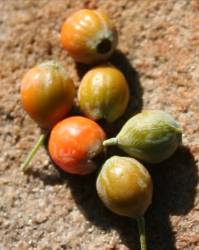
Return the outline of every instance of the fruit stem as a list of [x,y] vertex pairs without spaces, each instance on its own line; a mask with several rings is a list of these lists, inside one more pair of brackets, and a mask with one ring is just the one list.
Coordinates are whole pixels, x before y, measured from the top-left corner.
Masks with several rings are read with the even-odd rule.
[[140,240],[141,250],[147,250],[146,238],[145,227],[145,220],[143,216],[138,218],[137,217],[137,222],[139,233]]
[[118,144],[118,140],[115,136],[115,138],[111,138],[104,141],[103,142],[103,146],[117,145]]
[[42,133],[31,150],[27,156],[24,162],[21,164],[20,169],[24,172],[26,172],[28,168],[28,166],[34,156],[40,147],[40,146],[44,144],[44,142],[47,136],[47,133],[43,134],[45,133]]

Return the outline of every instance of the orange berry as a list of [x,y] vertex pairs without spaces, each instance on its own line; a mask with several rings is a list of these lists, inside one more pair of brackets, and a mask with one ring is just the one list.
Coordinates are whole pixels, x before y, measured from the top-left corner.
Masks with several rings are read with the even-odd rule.
[[74,13],[66,19],[62,27],[61,32],[61,42],[63,46],[74,59],[78,62],[89,64],[95,63],[101,61],[108,59],[114,50],[117,44],[117,33],[115,28],[112,24],[108,16],[100,11],[96,10],[83,9]]
[[73,82],[62,65],[54,61],[47,61],[36,66],[31,69],[27,72],[22,80],[21,85],[21,98],[23,107],[33,120],[34,120],[38,123],[40,127],[47,129],[51,128],[52,126],[65,117],[72,107],[75,95],[75,88]]
[[65,119],[61,121],[53,128],[51,132],[48,146],[50,155],[53,161],[61,168],[65,171],[74,174],[85,175],[93,172],[96,168],[95,164],[92,160],[97,154],[101,152],[103,148],[102,143],[105,138],[105,134],[102,128],[98,124],[91,120],[87,118],[79,116],[73,116]]

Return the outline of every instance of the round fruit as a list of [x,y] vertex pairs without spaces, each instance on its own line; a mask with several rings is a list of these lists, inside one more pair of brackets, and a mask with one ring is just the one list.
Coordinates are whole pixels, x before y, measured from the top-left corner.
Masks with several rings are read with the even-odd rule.
[[90,70],[83,78],[80,85],[78,93],[78,98],[80,107],[84,114],[93,120],[97,120],[103,118],[111,122],[117,120],[124,112],[127,106],[129,99],[129,91],[127,82],[124,75],[116,68],[109,65],[102,65]]
[[34,67],[27,72],[22,80],[21,87],[21,98],[23,107],[30,116],[34,120],[38,123],[40,127],[47,129],[51,128],[52,126],[65,117],[72,107],[75,95],[75,88],[73,82],[62,65],[57,62],[53,61],[46,61]]
[[153,187],[151,178],[148,172],[145,167],[136,160],[132,158],[126,157],[113,156],[105,162],[97,179],[96,187],[99,195],[105,206],[115,213],[123,216],[127,216],[133,218],[138,218],[144,215],[150,204],[151,204]]
[[128,120],[124,125],[118,135],[114,138],[109,139],[103,143],[106,145],[116,145],[124,151],[131,156],[149,163],[158,163],[165,160],[171,156],[175,151],[180,144],[182,139],[182,132],[180,127],[176,121],[170,115],[163,111],[157,110],[152,110],[148,111],[144,111],[136,115]]
[[102,128],[98,124],[91,120],[87,118],[79,116],[73,116],[65,119],[58,123],[52,130],[50,135],[49,144],[49,152],[52,159],[57,165],[65,171],[70,173],[82,175],[88,174],[92,172],[96,169],[96,166],[92,159],[103,150],[102,142],[105,138],[105,134]]
[[101,61],[108,59],[114,50],[117,44],[117,33],[115,28],[112,24],[108,16],[100,11],[87,9],[83,9],[74,13],[66,19],[62,27],[61,32],[61,42],[63,46],[74,59],[78,62],[89,64],[95,63]]

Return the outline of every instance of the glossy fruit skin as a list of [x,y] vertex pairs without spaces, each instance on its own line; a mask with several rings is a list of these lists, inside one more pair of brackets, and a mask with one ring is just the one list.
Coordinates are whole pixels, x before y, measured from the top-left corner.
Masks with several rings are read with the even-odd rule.
[[30,116],[34,120],[38,123],[40,127],[45,129],[49,129],[55,124],[66,116],[72,107],[75,95],[75,87],[71,78],[69,78],[67,73],[63,66],[59,63],[54,61],[46,61],[34,67],[27,72],[23,78],[21,84],[21,98],[22,104],[25,110]]
[[98,124],[91,120],[87,118],[79,116],[72,116],[61,121],[53,128],[51,132],[48,146],[50,155],[52,159],[60,168],[69,173],[81,175],[85,175],[91,173],[96,169],[96,165],[92,160],[95,156],[103,150],[102,142],[105,138],[105,134],[102,128]]
[[117,44],[117,33],[115,28],[112,24],[108,16],[104,13],[100,11],[96,10],[87,9],[83,9],[74,13],[66,19],[62,27],[61,32],[61,42],[63,46],[74,59],[75,61],[87,64],[91,64],[99,62],[108,59],[114,50]]
[[151,178],[148,172],[144,166],[136,160],[132,158],[128,157],[113,156],[105,162],[97,179],[96,186],[98,194],[105,206],[115,213],[123,216],[127,216],[133,218],[137,218],[144,215],[146,211],[151,203],[152,198],[153,186]]
[[160,110],[147,110],[149,111],[144,111],[136,115],[127,121],[117,136],[117,142],[119,147],[131,156],[148,163],[159,163],[165,160],[170,157],[181,143],[182,139],[182,132],[180,127],[178,123],[174,120],[172,116],[165,112]]
[[83,113],[91,119],[96,120],[101,119],[105,119],[110,122],[113,122],[119,118],[124,112],[127,106],[129,99],[129,90],[127,82],[124,75],[119,70],[112,66],[108,65],[102,65],[90,70],[83,78],[80,85],[78,92],[78,99],[80,107]]

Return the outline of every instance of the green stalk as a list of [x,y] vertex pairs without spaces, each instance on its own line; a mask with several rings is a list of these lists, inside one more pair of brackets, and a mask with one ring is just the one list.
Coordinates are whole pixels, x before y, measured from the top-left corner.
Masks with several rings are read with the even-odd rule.
[[146,238],[145,227],[145,220],[143,216],[138,218],[137,219],[137,223],[139,231],[139,235],[140,239],[141,250],[147,250]]
[[116,137],[115,138],[111,138],[104,141],[103,142],[103,146],[111,146],[119,144],[118,143],[118,141]]
[[31,150],[23,163],[21,164],[20,169],[24,172],[26,172],[29,166],[29,164],[40,147],[42,145],[43,145],[45,140],[47,136],[47,132],[45,135],[44,133],[40,135],[40,136]]

